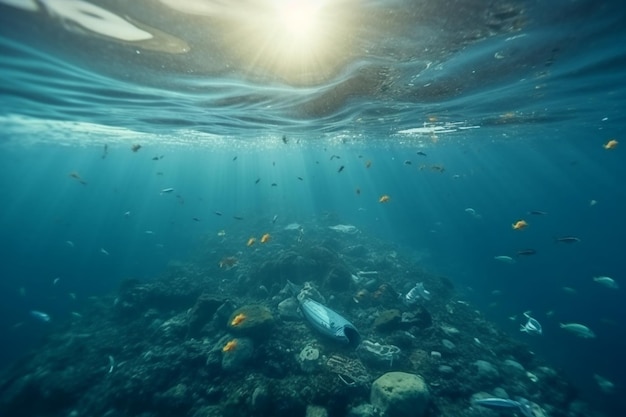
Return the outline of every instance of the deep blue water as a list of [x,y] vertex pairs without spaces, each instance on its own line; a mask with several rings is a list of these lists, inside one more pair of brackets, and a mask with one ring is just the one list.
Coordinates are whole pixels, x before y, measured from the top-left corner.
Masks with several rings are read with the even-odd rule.
[[[186,261],[206,234],[258,234],[296,222],[313,222],[329,214],[413,255],[417,263],[452,280],[461,294],[492,320],[566,373],[591,401],[618,415],[625,411],[626,267],[624,256],[626,197],[625,121],[626,89],[626,9],[621,2],[561,2],[548,6],[533,2],[511,3],[509,13],[491,13],[482,2],[462,2],[467,8],[440,3],[439,8],[411,6],[404,16],[401,2],[364,2],[361,22],[374,22],[376,15],[388,11],[389,21],[361,29],[346,51],[321,70],[276,69],[257,56],[256,66],[242,61],[242,56],[197,34],[203,17],[215,23],[215,16],[198,14],[188,22],[180,12],[170,15],[170,49],[109,40],[51,12],[19,10],[0,0],[0,96],[1,277],[0,328],[4,336],[2,365],[6,367],[47,333],[46,326],[30,317],[30,310],[46,311],[55,322],[64,320],[95,296],[113,292],[123,278],[154,279],[171,263]],[[531,337],[518,332],[522,313],[529,310],[544,324],[544,336]],[[597,339],[583,340],[559,328],[560,322],[582,322],[595,331]],[[614,394],[601,393],[592,375],[599,374],[615,383]],[[621,289],[607,289],[591,279],[602,274],[614,278]],[[167,18],[150,8],[143,23],[167,25]],[[579,236],[578,244],[555,243],[554,237]],[[521,218],[529,222],[527,230],[513,231],[510,225]],[[514,265],[493,260],[499,254],[517,258]],[[142,5],[127,6],[126,14],[138,16]],[[621,142],[614,150],[602,148],[612,138]],[[515,256],[522,249],[537,250],[533,256]],[[388,204],[377,203],[383,193],[392,197]],[[209,25],[212,35],[229,27]],[[531,210],[545,211],[545,215],[528,215]],[[496,26],[493,15],[506,17]],[[86,184],[69,176],[75,171]]]

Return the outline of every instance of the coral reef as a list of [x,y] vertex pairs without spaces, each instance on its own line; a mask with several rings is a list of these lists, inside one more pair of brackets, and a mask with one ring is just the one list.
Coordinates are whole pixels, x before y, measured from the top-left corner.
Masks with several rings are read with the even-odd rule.
[[[578,397],[572,386],[524,345],[504,335],[471,306],[458,298],[449,279],[429,274],[396,250],[362,233],[337,235],[326,228],[305,225],[307,240],[302,240],[290,230],[273,232],[271,244],[238,254],[246,235],[238,236],[238,244],[218,242],[208,237],[191,262],[174,265],[160,277],[146,283],[130,279],[121,284],[117,295],[94,298],[90,307],[50,333],[41,346],[3,373],[0,379],[0,415],[52,417],[73,415],[162,417],[167,416],[211,417],[266,416],[280,417],[331,416],[478,416],[485,412],[472,405],[472,397],[482,392],[489,396],[526,398],[538,407],[536,416],[569,417],[574,409],[584,409],[587,417],[595,415]],[[298,302],[288,288],[291,281],[351,321],[363,336],[358,349],[340,344],[315,332],[298,314]],[[409,390],[392,389],[405,399],[386,398],[378,388],[386,379],[413,381]],[[417,283],[423,283],[432,296],[407,306],[401,297]],[[237,253],[237,261],[228,268],[220,268],[220,260]]]

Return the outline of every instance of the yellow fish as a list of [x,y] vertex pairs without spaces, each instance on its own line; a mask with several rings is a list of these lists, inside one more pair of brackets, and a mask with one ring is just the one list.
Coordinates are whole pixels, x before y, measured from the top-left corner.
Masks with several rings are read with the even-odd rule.
[[603,145],[604,149],[611,150],[611,149],[615,149],[619,143],[617,140],[613,139],[612,139],[607,142],[607,143]]
[[231,322],[231,326],[237,326],[240,324],[247,318],[245,314],[241,313],[237,315],[236,315]]
[[515,230],[522,230],[528,226],[528,224],[526,221],[522,219],[512,224],[512,228]]
[[268,242],[271,238],[270,234],[268,232],[261,237],[260,242],[263,244]]
[[252,237],[250,237],[247,242],[246,245],[249,247],[255,244],[256,240],[256,238]]
[[235,349],[237,345],[237,340],[235,339],[232,340],[226,343],[222,350],[223,352],[227,352],[231,351]]
[[390,196],[386,195],[382,195],[379,199],[379,203],[386,203],[390,201]]

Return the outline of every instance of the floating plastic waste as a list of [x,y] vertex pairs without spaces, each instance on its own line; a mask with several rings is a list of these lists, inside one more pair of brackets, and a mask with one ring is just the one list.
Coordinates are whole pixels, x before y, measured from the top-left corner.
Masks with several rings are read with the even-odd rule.
[[520,330],[521,332],[525,332],[529,334],[534,334],[541,335],[542,333],[542,327],[540,323],[535,319],[530,316],[529,312],[524,312],[524,316],[528,319],[526,323],[527,324],[522,324]]
[[354,234],[358,233],[358,229],[355,226],[351,225],[347,225],[340,224],[333,226],[329,226],[329,229],[342,233],[350,234]]
[[369,360],[384,362],[388,362],[390,367],[392,367],[394,359],[398,359],[401,349],[394,345],[384,345],[368,340],[363,340],[357,348],[357,353],[364,361]]
[[431,293],[424,288],[423,283],[418,283],[403,297],[405,304],[410,305],[414,304],[421,298],[427,300],[431,300]]

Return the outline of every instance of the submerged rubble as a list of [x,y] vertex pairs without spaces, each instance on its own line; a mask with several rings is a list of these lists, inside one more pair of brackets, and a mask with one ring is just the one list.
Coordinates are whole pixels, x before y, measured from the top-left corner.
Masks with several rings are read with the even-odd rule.
[[[494,411],[475,406],[471,401],[487,397],[522,399],[532,404],[533,417],[563,417],[592,416],[571,385],[560,374],[536,357],[526,346],[504,335],[468,304],[457,299],[449,279],[428,274],[398,252],[360,233],[343,233],[339,241],[327,231],[298,225],[298,230],[307,230],[307,240],[289,229],[273,234],[272,244],[238,256],[226,269],[220,260],[235,256],[241,246],[221,242],[220,251],[210,237],[194,261],[174,267],[152,282],[124,281],[115,296],[96,299],[87,311],[51,332],[41,346],[5,372],[0,380],[0,414],[8,416],[172,416],[207,417],[265,416],[283,417],[310,416],[392,417],[405,415],[478,417],[498,415]],[[317,332],[298,315],[298,302],[289,291],[288,281],[295,283],[315,299],[350,320],[362,336],[359,347],[344,346]],[[402,298],[418,281],[430,295],[408,303]],[[393,384],[393,396],[382,387]]]

